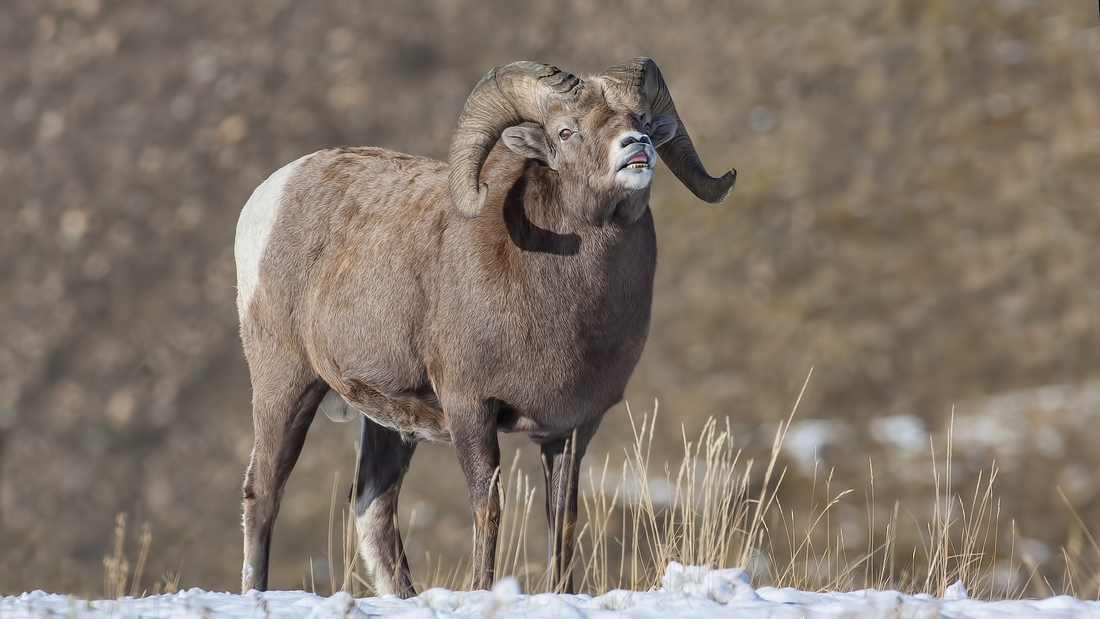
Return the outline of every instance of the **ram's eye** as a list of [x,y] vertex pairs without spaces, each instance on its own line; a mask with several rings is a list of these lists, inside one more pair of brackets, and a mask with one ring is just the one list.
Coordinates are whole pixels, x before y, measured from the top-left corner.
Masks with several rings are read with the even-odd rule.
[[559,132],[559,138],[563,141],[567,140],[573,135],[573,131],[567,128],[563,129]]

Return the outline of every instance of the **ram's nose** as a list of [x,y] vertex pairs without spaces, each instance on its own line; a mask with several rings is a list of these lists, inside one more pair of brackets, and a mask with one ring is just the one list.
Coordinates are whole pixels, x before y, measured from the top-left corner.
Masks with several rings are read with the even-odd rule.
[[624,148],[632,144],[639,143],[652,145],[651,141],[648,135],[640,133],[629,133],[624,135],[619,145]]

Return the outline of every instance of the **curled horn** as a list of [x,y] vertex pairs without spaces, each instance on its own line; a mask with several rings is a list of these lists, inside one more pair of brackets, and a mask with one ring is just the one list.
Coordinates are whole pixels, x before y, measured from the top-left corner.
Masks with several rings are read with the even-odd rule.
[[554,94],[573,101],[577,98],[583,85],[580,79],[553,66],[529,61],[518,61],[491,70],[474,88],[466,102],[450,145],[449,189],[453,204],[464,217],[470,218],[478,216],[484,207],[488,188],[486,184],[479,184],[481,169],[490,151],[506,128],[526,122],[542,123],[547,96]]
[[694,146],[676,110],[660,71],[655,62],[648,58],[641,57],[607,69],[602,76],[605,81],[621,91],[638,96],[648,107],[651,115],[665,114],[677,119],[677,131],[675,136],[657,149],[662,159],[682,183],[699,198],[710,203],[722,203],[734,187],[736,179],[736,170],[731,170],[719,178],[711,177],[702,164]]

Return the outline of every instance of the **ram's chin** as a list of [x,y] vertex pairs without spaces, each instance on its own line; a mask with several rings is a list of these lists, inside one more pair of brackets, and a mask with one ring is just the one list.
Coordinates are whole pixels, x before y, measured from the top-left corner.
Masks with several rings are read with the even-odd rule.
[[639,190],[647,188],[652,181],[653,175],[652,168],[648,168],[635,169],[627,168],[617,171],[617,179],[624,189],[633,190]]

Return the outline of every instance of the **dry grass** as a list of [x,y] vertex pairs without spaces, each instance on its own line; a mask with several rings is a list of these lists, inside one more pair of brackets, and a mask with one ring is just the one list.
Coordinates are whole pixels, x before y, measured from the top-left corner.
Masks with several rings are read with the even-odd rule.
[[[993,488],[999,471],[993,462],[964,493],[953,487],[952,428],[941,448],[930,438],[935,502],[925,523],[895,503],[884,524],[876,520],[874,466],[870,463],[865,547],[857,553],[845,538],[847,528],[834,517],[839,505],[852,501],[853,489],[834,490],[832,471],[814,473],[809,511],[786,510],[777,497],[787,472],[778,458],[806,384],[787,418],[777,429],[768,459],[762,467],[738,450],[729,424],[710,419],[693,441],[683,434],[683,459],[675,468],[664,462],[656,474],[651,458],[657,411],[632,420],[633,440],[617,468],[607,454],[600,469],[589,468],[580,488],[581,519],[572,569],[580,591],[598,595],[614,589],[646,590],[658,586],[668,561],[719,568],[739,566],[753,574],[754,584],[809,590],[893,589],[943,597],[951,584],[962,580],[972,598],[994,599],[1067,593],[1082,598],[1100,598],[1100,546],[1062,491],[1058,491],[1072,518],[1071,536],[1061,553],[1065,568],[1060,583],[1039,576],[1037,561],[1016,543],[1021,539],[1014,520],[1001,527],[1002,510]],[[501,483],[503,509],[496,563],[499,576],[514,576],[526,592],[546,591],[547,573],[545,547],[532,548],[529,537],[541,535],[542,519],[536,501],[538,489],[521,469],[518,451]],[[318,591],[312,560],[302,589],[324,595],[344,590],[359,598],[372,593],[359,556],[356,526],[350,505],[338,510],[339,473],[335,475],[331,497],[327,554],[328,591]],[[125,552],[126,515],[117,515],[113,554],[104,557],[106,598],[133,597],[149,594],[140,584],[152,537],[148,525],[141,528],[139,555],[132,576]],[[466,559],[449,566],[427,553],[422,561],[412,560],[416,589],[468,587],[471,575]],[[901,526],[920,531],[920,547],[903,552],[898,542]],[[179,569],[153,584],[152,594],[178,591]],[[332,547],[339,530],[339,548]]]
[[[921,522],[896,502],[885,522],[876,521],[874,467],[870,466],[865,547],[856,552],[845,538],[847,528],[835,517],[838,506],[852,501],[853,489],[834,489],[832,472],[814,474],[811,508],[802,514],[784,508],[777,496],[787,472],[778,456],[798,405],[797,401],[786,421],[778,425],[769,459],[761,466],[737,450],[730,426],[711,419],[694,439],[683,436],[683,458],[678,466],[655,466],[651,460],[656,414],[631,417],[634,436],[620,466],[614,467],[609,453],[600,468],[590,468],[582,478],[581,515],[573,568],[579,591],[600,594],[613,589],[644,590],[658,586],[668,561],[719,568],[741,566],[753,574],[754,584],[813,590],[894,589],[943,597],[950,585],[961,579],[971,597],[989,599],[1041,596],[1064,592],[1086,598],[1100,595],[1100,547],[1071,507],[1079,533],[1063,551],[1065,577],[1057,585],[1038,577],[1036,562],[1016,544],[1020,538],[1014,520],[1001,527],[1001,506],[994,490],[999,471],[993,462],[965,492],[953,487],[952,433],[943,447],[930,440],[936,501],[926,522]],[[529,541],[542,535],[541,505],[536,505],[537,488],[520,468],[518,452],[501,483],[504,507],[497,558],[498,576],[514,576],[526,592],[546,590],[545,548]],[[431,587],[464,588],[471,580],[467,561],[448,566],[429,554],[412,564],[418,591]],[[369,591],[357,559],[355,532],[345,509],[341,514],[343,536],[341,588],[359,596]],[[898,543],[901,527],[920,531],[921,547],[903,550]]]
[[104,556],[104,588],[105,598],[117,599],[127,595],[126,586],[129,580],[129,597],[144,597],[148,594],[173,593],[179,590],[179,580],[182,568],[182,559],[177,570],[165,574],[154,583],[151,591],[140,587],[152,540],[151,530],[147,523],[142,525],[139,541],[140,547],[138,558],[131,579],[129,573],[130,565],[124,549],[127,523],[127,516],[123,512],[116,515],[116,525],[114,533],[115,540],[112,554]]

